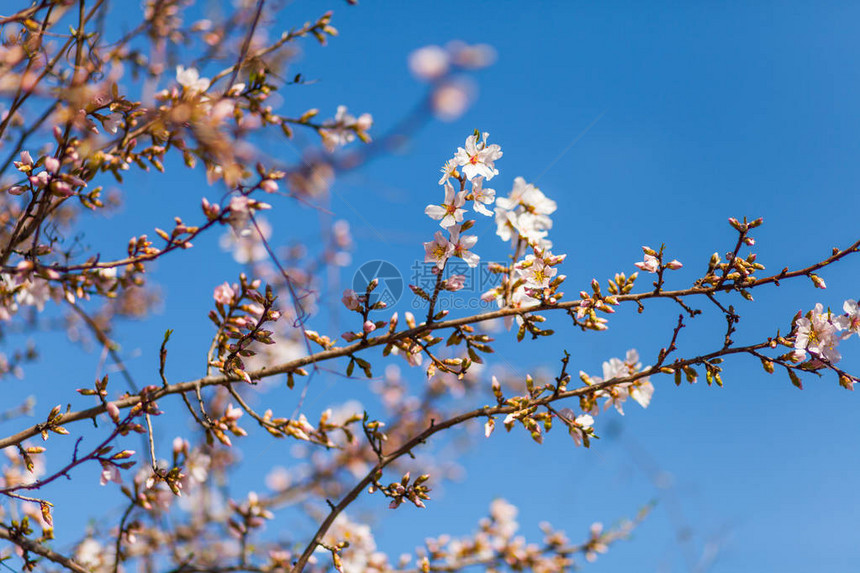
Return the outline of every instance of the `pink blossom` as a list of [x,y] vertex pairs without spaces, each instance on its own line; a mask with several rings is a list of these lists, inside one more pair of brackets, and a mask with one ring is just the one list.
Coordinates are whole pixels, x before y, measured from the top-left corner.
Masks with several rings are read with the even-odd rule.
[[409,55],[408,61],[410,70],[415,77],[421,80],[428,81],[435,80],[447,73],[449,64],[449,56],[447,51],[440,47],[435,45],[431,45],[420,48]]
[[434,241],[424,243],[425,251],[425,262],[435,262],[438,268],[443,268],[447,260],[454,251],[454,245],[443,236],[441,231],[436,231]]
[[643,261],[635,263],[636,267],[646,272],[652,273],[656,273],[659,269],[659,262],[657,258],[653,255],[645,254]]
[[118,467],[111,463],[106,462],[102,462],[102,471],[100,475],[100,485],[103,486],[110,482],[114,482],[122,485],[122,481],[120,472]]
[[268,193],[274,193],[278,191],[279,187],[276,181],[269,179],[264,179],[260,184],[260,188]]
[[346,289],[343,293],[342,300],[343,305],[350,310],[358,310],[360,305],[360,300],[358,296],[353,289]]
[[831,316],[829,311],[825,313],[822,306],[819,302],[808,315],[797,320],[795,336],[795,351],[798,357],[804,356],[804,351],[810,352],[816,358],[822,358],[832,363],[838,362],[842,358],[837,348],[839,338],[836,334],[837,330],[837,325],[830,321]]
[[112,420],[116,423],[118,423],[120,419],[120,411],[118,407],[115,402],[109,401],[106,405],[106,411]]
[[454,292],[458,291],[464,288],[466,276],[464,275],[452,275],[446,280],[445,285],[445,289],[449,291]]
[[226,282],[216,287],[213,294],[215,302],[224,305],[228,305],[232,303],[236,294],[232,287]]
[[227,407],[224,417],[226,419],[234,422],[243,416],[244,412],[241,408],[236,408],[231,402]]
[[271,205],[251,199],[243,195],[236,195],[231,198],[228,208],[229,215],[227,220],[235,233],[243,237],[251,234],[250,220],[255,211],[269,209]]
[[59,197],[69,197],[74,194],[74,191],[70,185],[64,181],[54,180],[51,185],[51,190],[53,194]]
[[516,266],[519,276],[525,280],[527,287],[537,289],[547,288],[553,278],[557,273],[557,269],[548,265],[543,258],[536,257],[530,254],[526,256],[525,260],[519,262]]
[[105,130],[113,134],[117,133],[122,123],[124,118],[122,113],[117,112],[113,112],[107,117],[102,120],[102,124]]
[[248,224],[250,220],[251,210],[248,197],[242,195],[238,195],[231,198],[229,205],[229,215],[228,222],[236,233],[240,235],[245,235],[250,234],[250,230]]
[[457,78],[442,83],[436,87],[431,96],[431,105],[434,115],[442,121],[449,122],[456,120],[466,112],[471,104],[476,90],[474,84],[466,79]]
[[31,183],[39,187],[44,187],[49,183],[50,179],[49,175],[46,171],[42,171],[35,175],[32,175],[28,178]]
[[451,55],[452,62],[456,65],[466,69],[474,70],[483,68],[491,65],[496,60],[496,52],[494,48],[487,44],[480,44],[470,45],[461,41],[455,40],[447,44],[446,47]]

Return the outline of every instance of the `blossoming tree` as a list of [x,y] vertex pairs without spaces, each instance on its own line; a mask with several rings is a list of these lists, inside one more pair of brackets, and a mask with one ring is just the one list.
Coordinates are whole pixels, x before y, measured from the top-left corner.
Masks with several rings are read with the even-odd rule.
[[[435,481],[444,481],[447,469],[427,440],[461,426],[476,427],[482,439],[492,439],[497,428],[526,433],[539,444],[554,426],[565,429],[576,446],[591,446],[604,411],[634,402],[647,409],[657,386],[698,382],[721,385],[722,361],[747,355],[800,388],[805,377],[820,375],[850,390],[858,378],[840,367],[840,344],[860,332],[860,310],[855,300],[830,300],[775,325],[771,335],[742,345],[734,340],[740,315],[734,304],[764,286],[802,279],[823,290],[820,270],[857,253],[860,241],[835,249],[813,264],[769,272],[756,259],[754,233],[764,220],[729,219],[736,240],[727,252],[703,256],[704,272],[689,285],[672,280],[682,264],[661,248],[645,247],[636,272],[584,283],[567,277],[569,246],[551,240],[557,202],[521,176],[503,184],[503,148],[482,132],[461,135],[437,153],[442,174],[434,200],[415,203],[427,215],[423,250],[415,244],[415,257],[429,269],[430,285],[409,284],[420,312],[391,312],[378,276],[334,296],[327,295],[351,247],[348,223],[339,221],[326,228],[323,244],[310,254],[301,245],[283,250],[273,243],[272,221],[287,221],[296,202],[322,207],[334,178],[359,166],[415,128],[413,120],[375,138],[370,114],[352,115],[342,106],[327,120],[315,109],[297,111],[274,96],[303,79],[284,79],[282,69],[294,43],[309,39],[324,45],[336,32],[329,13],[267,41],[261,31],[271,20],[264,1],[240,2],[229,14],[186,22],[194,8],[180,0],[147,0],[140,23],[120,33],[109,23],[119,18],[103,0],[41,0],[1,17],[0,88],[3,99],[0,199],[0,324],[4,333],[25,332],[39,343],[2,354],[0,375],[21,376],[54,353],[55,329],[102,352],[98,371],[72,380],[61,366],[54,371],[62,384],[32,379],[36,402],[3,403],[0,529],[2,564],[13,569],[216,571],[458,571],[468,567],[567,571],[582,558],[590,560],[630,532],[644,514],[608,530],[596,525],[580,540],[548,527],[534,542],[518,535],[515,507],[497,499],[469,537],[428,539],[415,553],[394,557],[379,551],[368,526],[350,511],[359,497],[387,499],[380,507],[426,506]],[[148,318],[160,300],[148,277],[157,261],[183,257],[214,233],[245,271],[208,288],[205,310],[214,325],[197,377],[172,379],[171,330],[158,339],[160,361],[147,371],[127,368],[116,333],[124,318]],[[631,349],[623,359],[607,357],[600,377],[586,373],[569,354],[543,357],[554,373],[520,376],[493,361],[497,342],[553,337],[549,316],[586,333],[607,330],[616,311],[642,308],[666,300],[679,310],[662,350],[649,361]],[[169,228],[130,237],[120,245],[77,237],[90,221],[120,205],[134,172],[154,169],[163,178],[181,166],[205,171],[209,183],[195,212],[176,216]],[[488,47],[457,44],[424,48],[410,55],[410,68],[429,85],[428,109],[443,119],[463,114],[470,93],[453,74],[486,66],[492,57]],[[119,512],[91,503],[96,526],[84,531],[54,531],[54,510],[69,502],[65,484],[84,481],[99,467],[100,487],[116,490]],[[254,467],[267,476],[265,494],[241,486],[238,453],[268,439],[296,443],[296,464]],[[334,403],[315,416],[304,398],[314,377],[341,376],[365,387],[374,404]],[[720,342],[704,353],[682,355],[677,347],[684,327],[706,311],[726,320]],[[268,151],[267,137],[298,138],[310,134],[320,139],[293,166]],[[507,260],[482,264],[480,248],[493,234],[510,248]],[[492,279],[481,293],[467,288],[465,269],[483,265]],[[455,297],[481,299],[480,312],[455,312]],[[264,533],[266,522],[279,523],[280,534]]]

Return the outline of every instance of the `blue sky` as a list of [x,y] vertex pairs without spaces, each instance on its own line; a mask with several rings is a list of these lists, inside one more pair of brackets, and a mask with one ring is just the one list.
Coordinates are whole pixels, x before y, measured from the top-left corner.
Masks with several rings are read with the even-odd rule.
[[[727,217],[765,217],[754,248],[769,271],[805,266],[856,240],[860,71],[856,30],[860,7],[855,3],[729,2],[439,2],[333,3],[339,36],[323,49],[309,43],[290,70],[319,81],[284,93],[285,109],[319,108],[328,117],[343,103],[354,113],[372,112],[378,133],[393,125],[424,96],[424,86],[410,77],[405,58],[415,48],[455,40],[492,44],[499,56],[495,65],[474,75],[480,94],[472,109],[456,122],[430,124],[398,151],[336,181],[331,207],[335,217],[350,220],[357,241],[352,264],[340,276],[346,285],[362,262],[382,258],[407,271],[438,227],[422,213],[425,205],[439,200],[438,170],[475,128],[488,131],[504,152],[493,187],[506,194],[517,175],[534,182],[559,205],[551,235],[557,253],[567,253],[568,294],[622,271],[631,273],[644,245],[666,244],[668,255],[685,263],[668,285],[686,287],[705,269],[711,253],[728,251],[735,242]],[[597,418],[598,441],[588,450],[575,448],[563,431],[552,432],[540,447],[521,432],[497,432],[467,457],[465,480],[436,489],[427,510],[387,511],[380,499],[363,500],[382,547],[396,557],[432,534],[470,532],[493,498],[503,496],[520,507],[520,523],[532,537],[543,519],[565,530],[575,542],[595,520],[610,524],[655,499],[658,505],[630,541],[620,543],[587,569],[721,572],[849,570],[860,557],[854,538],[860,502],[854,483],[860,474],[856,396],[839,388],[834,377],[808,378],[801,393],[782,376],[765,374],[757,361],[740,358],[726,362],[723,389],[700,385],[675,388],[669,377],[654,379],[657,390],[647,411],[629,403],[623,418],[610,411]],[[176,380],[200,376],[203,358],[199,347],[212,332],[206,318],[212,286],[234,278],[238,269],[212,240],[203,240],[197,252],[160,261],[155,276],[164,292],[164,311],[146,324],[130,323],[121,329],[124,352],[140,375],[152,376],[163,329],[174,328],[172,375]],[[668,341],[678,307],[655,302],[641,315],[627,306],[611,319],[609,332],[581,334],[557,317],[549,319],[559,334],[547,341],[501,342],[498,351],[523,374],[545,365],[555,368],[563,349],[573,354],[572,370],[599,375],[601,362],[636,347],[647,364]],[[860,259],[848,259],[822,273],[829,289],[816,291],[808,281],[756,290],[757,304],[734,301],[743,316],[735,340],[750,343],[787,327],[794,313],[820,302],[838,309],[845,298],[859,298]],[[138,179],[124,214],[92,228],[92,242],[149,232],[176,214],[193,218],[201,195],[218,196],[193,174],[166,184],[156,173]],[[272,217],[278,240],[316,240],[316,211],[284,201]],[[722,340],[722,318],[697,318],[682,334],[679,353],[716,348]],[[505,256],[505,246],[493,234],[490,220],[478,220],[483,233],[475,250],[487,260]],[[318,3],[298,2],[281,12],[286,27],[317,15]],[[343,383],[329,380],[312,389],[308,400],[321,405],[339,398]],[[88,378],[98,355],[68,355],[76,371]],[[857,339],[844,343],[845,368],[860,371]],[[285,144],[273,154],[293,162],[298,147]]]

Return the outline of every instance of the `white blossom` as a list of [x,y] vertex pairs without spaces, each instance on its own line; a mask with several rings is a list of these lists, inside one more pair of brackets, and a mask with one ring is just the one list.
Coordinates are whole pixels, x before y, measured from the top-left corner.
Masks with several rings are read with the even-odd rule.
[[425,208],[425,212],[431,219],[440,220],[440,225],[445,229],[462,221],[465,210],[461,208],[465,201],[466,191],[456,192],[453,186],[446,180],[444,183],[445,194],[445,198],[442,204],[436,205],[429,205]]
[[469,250],[476,244],[478,237],[474,235],[460,235],[461,225],[455,225],[449,228],[450,238],[450,243],[453,247],[452,255],[462,259],[471,267],[476,267],[480,261],[480,257]]
[[468,179],[472,179],[478,176],[483,176],[487,181],[498,174],[498,170],[494,168],[494,161],[502,157],[503,153],[497,144],[487,146],[486,141],[489,135],[488,133],[483,133],[483,139],[479,144],[477,135],[472,135],[468,137],[465,144],[465,148],[458,148],[453,161],[464,168],[462,170]]
[[208,78],[201,78],[197,69],[193,67],[187,68],[181,65],[178,65],[176,71],[176,78],[177,82],[190,92],[202,92],[208,89],[210,81]]

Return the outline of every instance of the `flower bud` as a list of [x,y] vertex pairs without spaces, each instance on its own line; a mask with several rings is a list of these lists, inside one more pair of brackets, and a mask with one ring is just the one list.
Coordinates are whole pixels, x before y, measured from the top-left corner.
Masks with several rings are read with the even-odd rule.
[[119,423],[120,417],[120,411],[115,402],[107,402],[106,407],[106,411],[110,417],[115,423]]

